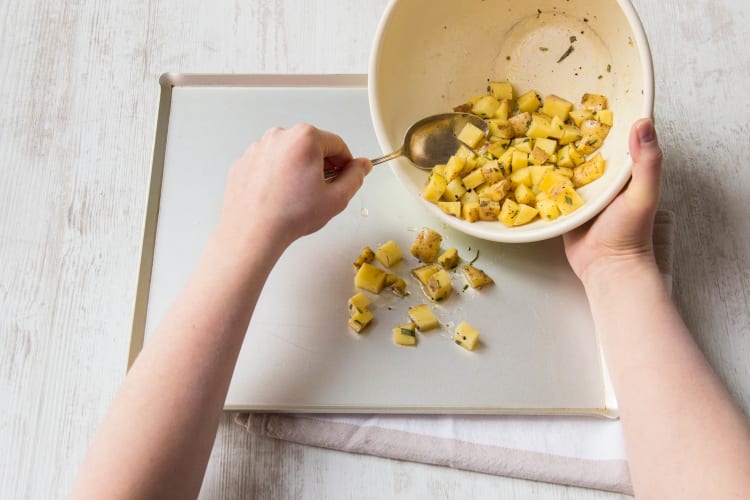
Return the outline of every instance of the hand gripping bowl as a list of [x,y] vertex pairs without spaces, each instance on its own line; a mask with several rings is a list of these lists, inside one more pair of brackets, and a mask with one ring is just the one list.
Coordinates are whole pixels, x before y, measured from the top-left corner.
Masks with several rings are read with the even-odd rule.
[[[652,116],[654,96],[653,66],[647,39],[635,9],[628,0],[540,0],[533,2],[500,0],[392,0],[385,10],[374,41],[369,68],[369,102],[374,127],[381,149],[391,152],[400,146],[405,132],[411,124],[424,117],[449,111],[471,97],[485,92],[488,81],[510,81],[517,91],[535,90],[543,95],[555,94],[579,105],[583,93],[605,94],[614,113],[614,125],[601,151],[608,164],[604,176],[579,190],[586,204],[573,213],[550,222],[538,220],[525,226],[509,228],[498,222],[467,222],[448,215],[420,196],[429,174],[414,167],[404,158],[391,163],[394,172],[411,195],[419,197],[428,210],[445,224],[472,236],[493,241],[515,243],[538,241],[556,237],[589,221],[608,205],[627,183],[632,165],[628,150],[628,136],[631,125],[639,118]],[[571,46],[575,49],[558,62]]]

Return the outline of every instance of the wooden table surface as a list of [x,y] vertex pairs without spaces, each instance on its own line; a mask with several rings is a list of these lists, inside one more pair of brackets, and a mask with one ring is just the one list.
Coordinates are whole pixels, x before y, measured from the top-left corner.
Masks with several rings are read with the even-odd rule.
[[[147,1],[1,1],[0,6],[0,264],[0,493],[3,498],[45,499],[66,495],[93,432],[123,378],[129,338],[158,95],[157,77],[165,71],[236,73],[366,73],[371,40],[387,0]],[[666,154],[662,206],[678,213],[674,298],[701,347],[746,413],[750,408],[750,120],[750,34],[750,4],[744,0],[636,0],[651,42],[656,69],[658,126]],[[624,496],[311,448],[252,436],[232,424],[229,415],[222,422],[201,495],[206,498],[473,498],[610,499]]]

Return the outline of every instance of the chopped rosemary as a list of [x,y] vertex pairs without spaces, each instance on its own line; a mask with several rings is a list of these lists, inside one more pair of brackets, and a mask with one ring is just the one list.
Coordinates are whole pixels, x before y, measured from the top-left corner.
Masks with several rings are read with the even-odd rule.
[[400,330],[403,335],[414,337],[415,336],[415,332],[412,330],[405,328],[401,328]]
[[478,249],[476,255],[470,262],[469,265],[472,265],[478,260],[480,252]]
[[574,49],[573,45],[570,45],[569,47],[558,60],[557,63],[559,63],[566,59],[571,54],[572,54],[575,49]]

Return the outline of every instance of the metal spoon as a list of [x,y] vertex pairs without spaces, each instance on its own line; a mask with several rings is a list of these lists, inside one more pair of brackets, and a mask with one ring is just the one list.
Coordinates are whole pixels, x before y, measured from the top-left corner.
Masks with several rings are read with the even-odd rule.
[[[486,137],[490,133],[487,123],[479,116],[467,113],[446,113],[428,117],[418,121],[409,128],[405,135],[402,147],[392,153],[371,160],[372,165],[376,165],[403,156],[409,159],[416,167],[426,170],[430,170],[437,164],[444,164],[456,151],[464,143],[458,140],[458,135],[467,123],[471,123],[484,131]],[[327,168],[324,172],[325,181],[331,181],[338,175],[339,169]]]

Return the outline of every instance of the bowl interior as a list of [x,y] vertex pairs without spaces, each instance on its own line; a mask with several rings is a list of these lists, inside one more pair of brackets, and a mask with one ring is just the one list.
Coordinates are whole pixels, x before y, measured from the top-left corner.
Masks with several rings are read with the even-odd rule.
[[[616,121],[602,150],[607,162],[606,172],[602,178],[578,191],[587,203],[575,213],[552,222],[537,221],[526,226],[508,228],[497,222],[469,223],[444,214],[435,206],[423,200],[426,207],[447,224],[468,234],[495,241],[516,242],[536,241],[557,236],[589,220],[608,204],[628,181],[631,165],[628,150],[628,135],[631,125],[640,117],[651,116],[653,108],[653,76],[648,43],[635,11],[627,0],[572,0],[564,2],[546,0],[530,3],[507,0],[415,0],[403,1],[393,0],[380,23],[371,58],[369,91],[372,119],[379,142],[385,153],[399,148],[405,132],[411,124],[423,117],[448,111],[475,95],[485,93],[488,80],[512,81],[517,93],[534,89],[543,95],[556,94],[578,105],[582,94],[588,92],[606,95]],[[395,174],[411,194],[419,196],[429,174],[413,167],[408,160],[400,159],[392,163]],[[575,50],[559,62],[571,46]]]

